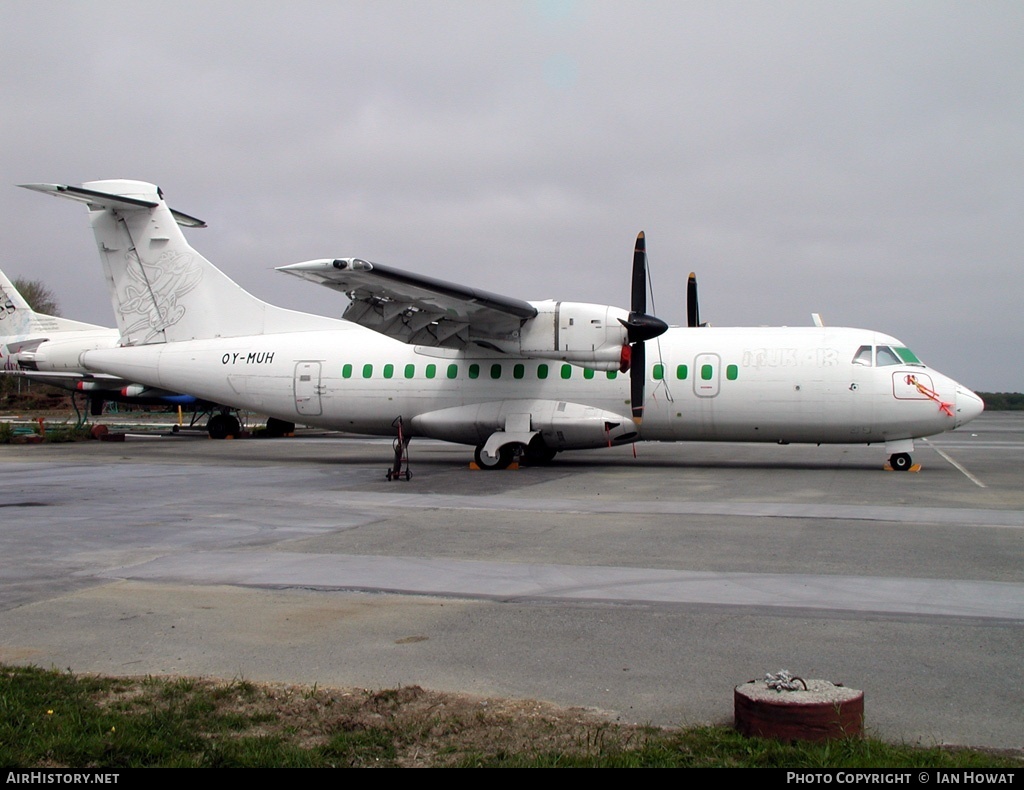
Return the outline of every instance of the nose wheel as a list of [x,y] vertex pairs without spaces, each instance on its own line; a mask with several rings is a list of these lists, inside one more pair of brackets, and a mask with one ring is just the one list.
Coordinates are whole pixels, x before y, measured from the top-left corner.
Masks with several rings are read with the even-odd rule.
[[890,456],[889,463],[894,471],[909,471],[912,465],[912,459],[910,453],[897,453]]

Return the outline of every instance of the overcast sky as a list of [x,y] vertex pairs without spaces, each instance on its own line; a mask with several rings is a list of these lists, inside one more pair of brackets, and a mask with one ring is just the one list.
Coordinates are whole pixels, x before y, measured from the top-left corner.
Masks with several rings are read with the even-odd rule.
[[325,2],[53,2],[2,0],[0,4],[0,265],[8,275],[42,280],[56,293],[65,317],[114,325],[84,207],[15,188],[13,184],[127,178],[158,183],[171,206],[204,219],[210,228],[186,231],[193,245],[244,287],[268,301],[333,316],[345,308],[343,296],[272,270],[275,266],[320,257],[355,256],[521,298],[557,298],[628,306],[629,270],[635,233],[646,230],[657,314],[671,323],[685,322],[685,275],[699,273],[702,318],[716,325],[807,325],[816,311],[830,324],[872,328],[898,336],[930,365],[981,391],[1024,391],[1024,2],[725,2],[495,2]]

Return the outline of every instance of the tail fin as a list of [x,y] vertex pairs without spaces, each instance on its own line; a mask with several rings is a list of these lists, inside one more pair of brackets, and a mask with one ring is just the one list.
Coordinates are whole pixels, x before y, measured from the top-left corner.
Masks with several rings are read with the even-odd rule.
[[45,336],[61,332],[99,329],[103,327],[35,312],[15,286],[4,273],[0,270],[0,342],[15,338],[23,338],[27,336]]
[[178,225],[206,227],[201,221],[168,208],[160,189],[150,183],[122,180],[89,182],[79,187],[48,184],[27,184],[26,188],[87,203],[123,345],[137,345],[219,337],[232,337],[331,328],[339,321],[272,306],[246,292],[189,245]]

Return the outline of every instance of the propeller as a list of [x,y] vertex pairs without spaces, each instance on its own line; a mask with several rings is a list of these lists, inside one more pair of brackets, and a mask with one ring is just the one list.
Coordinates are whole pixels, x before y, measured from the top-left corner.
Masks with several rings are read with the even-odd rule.
[[696,276],[693,271],[689,275],[687,285],[687,323],[688,327],[692,328],[700,326],[698,301]]
[[645,341],[658,337],[668,329],[668,324],[647,312],[647,264],[644,234],[641,230],[637,237],[633,260],[631,292],[631,310],[627,320],[619,319],[627,331],[628,344],[623,347],[621,371],[630,370],[630,386],[631,404],[633,420],[638,424],[642,422],[646,373]]

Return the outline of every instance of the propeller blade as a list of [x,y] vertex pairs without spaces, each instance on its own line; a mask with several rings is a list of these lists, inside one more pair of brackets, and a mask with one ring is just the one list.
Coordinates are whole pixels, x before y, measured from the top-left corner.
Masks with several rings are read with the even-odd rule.
[[628,320],[619,319],[627,331],[627,344],[623,348],[621,370],[630,370],[630,394],[633,419],[638,425],[642,420],[644,405],[644,394],[646,370],[645,342],[661,335],[668,329],[668,324],[652,315],[647,314],[647,293],[648,285],[645,234],[641,231],[637,236],[633,259],[630,310]]
[[632,417],[635,423],[639,425],[642,421],[644,408],[644,391],[646,372],[645,349],[644,343],[640,342],[632,346],[630,370],[630,386]]
[[646,313],[647,276],[646,269],[645,235],[642,230],[637,236],[633,259],[631,297],[631,313],[640,314]]
[[688,277],[687,290],[687,319],[688,327],[692,328],[700,326],[699,319],[699,312],[697,290],[697,285],[695,273],[691,272]]
[[657,337],[668,329],[668,325],[659,319],[646,313],[647,305],[647,259],[645,245],[645,235],[642,230],[637,236],[633,259],[631,293],[631,305],[628,321],[619,320],[627,330],[628,342],[632,345]]

